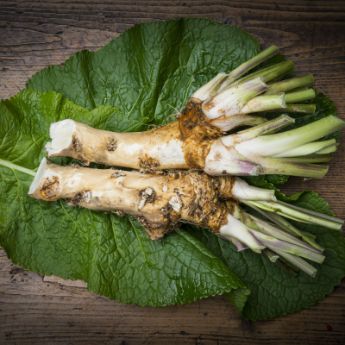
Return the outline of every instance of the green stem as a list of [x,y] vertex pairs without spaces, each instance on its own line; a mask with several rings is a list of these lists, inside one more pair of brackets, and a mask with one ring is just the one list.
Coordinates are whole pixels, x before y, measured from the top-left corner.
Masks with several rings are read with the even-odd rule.
[[312,252],[313,254],[317,254],[316,258],[317,262],[323,261],[324,257],[322,259],[320,250],[316,250],[304,242],[300,239],[296,237],[291,234],[279,229],[274,223],[274,225],[253,216],[251,216],[258,228],[257,230],[259,230],[265,234],[273,237],[282,241],[304,248],[304,250],[308,252]]
[[321,155],[324,154],[328,154],[336,152],[338,144],[336,143],[332,145],[330,145],[328,146],[316,152],[316,153]]
[[315,91],[312,89],[307,89],[299,91],[284,94],[286,103],[296,103],[306,101],[312,99],[314,99],[316,95]]
[[289,158],[274,158],[253,156],[248,157],[250,161],[260,166],[262,170],[261,174],[278,174],[294,176],[313,178],[323,178],[327,174],[328,170],[328,165],[323,165],[311,164],[303,162],[302,163],[296,162]]
[[239,85],[233,86],[219,93],[202,104],[202,108],[204,113],[209,119],[213,119],[227,115],[227,116],[236,115],[240,113],[240,111],[246,103],[266,90],[267,86],[260,78],[254,78],[244,83]]
[[228,76],[224,73],[219,73],[212,79],[211,80],[196,91],[194,93],[191,98],[195,98],[200,100],[203,101],[216,94],[219,89],[224,81],[227,77]]
[[285,231],[301,239],[307,243],[312,247],[321,252],[323,252],[324,248],[319,245],[315,240],[316,237],[310,233],[301,230],[297,228],[287,221],[286,219],[279,215],[274,213],[265,211],[247,203],[246,205],[252,208],[261,215],[263,216],[270,221],[278,226]]
[[269,66],[265,68],[250,74],[247,76],[243,78],[238,80],[236,83],[241,83],[254,78],[260,77],[266,83],[288,73],[292,71],[294,67],[294,64],[290,61],[283,61],[283,62]]
[[244,244],[248,247],[253,251],[257,253],[261,253],[264,248],[260,242],[253,236],[248,228],[238,219],[234,216],[229,214],[227,218],[227,223],[221,226],[219,233],[219,237],[220,236],[231,241],[234,238]]
[[333,230],[341,230],[343,222],[340,218],[333,217],[299,207],[279,201],[280,202],[264,201],[249,201],[248,203],[266,211],[275,213],[282,216],[299,222],[313,224],[323,226]]
[[287,104],[287,107],[283,110],[287,112],[302,113],[315,113],[316,109],[316,105],[314,104]]
[[308,263],[308,262],[301,258],[290,254],[283,251],[276,250],[277,254],[278,254],[283,257],[286,261],[290,263],[294,266],[298,268],[307,274],[312,277],[316,277],[317,269]]
[[331,146],[335,146],[337,140],[333,139],[328,139],[330,140],[319,141],[308,143],[304,145],[294,148],[295,149],[285,151],[275,156],[276,157],[297,157],[304,156],[316,153],[320,154],[322,150]]
[[328,155],[324,154],[326,155],[311,155],[300,157],[290,157],[285,161],[292,163],[328,163],[331,159],[331,155]]
[[24,167],[20,166],[8,161],[0,159],[0,165],[4,166],[10,169],[19,171],[32,176],[35,176],[36,172],[30,169],[28,169]]
[[[253,200],[275,201],[276,199],[275,195],[275,191],[271,189],[261,188],[251,185],[242,179],[236,177],[232,187],[232,198],[238,200],[238,201]],[[220,188],[220,193],[222,190]]]
[[[260,135],[274,133],[286,126],[293,124],[295,121],[294,119],[286,115],[282,115],[272,120],[268,121],[256,126],[249,129],[243,130],[237,133],[226,136],[221,138],[221,140],[225,146],[231,146],[235,143],[237,143],[254,138]],[[246,117],[246,115],[241,115]]]
[[252,155],[272,156],[277,155],[283,152],[317,140],[327,135],[336,131],[344,126],[344,121],[337,117],[332,115],[331,115],[295,129],[276,134],[261,136],[236,145],[236,150],[246,157]]
[[325,256],[312,250],[309,250],[303,247],[287,242],[283,240],[280,240],[272,236],[264,234],[258,231],[253,230],[253,233],[265,246],[274,251],[277,250],[281,251],[297,256],[302,257],[311,261],[318,263],[323,263]]
[[286,92],[294,89],[303,87],[310,86],[314,81],[313,75],[309,74],[301,77],[297,77],[281,81],[275,83],[270,85],[266,93],[266,94],[270,95],[271,94],[275,94],[283,92]]
[[237,127],[244,126],[255,126],[263,123],[267,121],[265,118],[257,116],[241,115],[232,115],[234,116],[223,117],[217,118],[209,122],[213,125],[219,128],[224,132],[229,131]]
[[261,78],[255,78],[236,86],[232,87],[229,88],[230,92],[237,92],[239,96],[238,97],[239,101],[240,99],[243,104],[245,104],[255,97],[262,93],[267,89],[267,85],[263,82]]
[[260,112],[273,110],[284,109],[286,106],[285,97],[284,99],[284,94],[279,94],[281,95],[264,95],[255,97],[248,102],[241,110],[241,113],[245,114],[247,113]]
[[225,89],[226,88],[235,81],[257,66],[270,58],[275,55],[278,51],[278,47],[274,45],[272,45],[258,54],[252,58],[243,63],[229,73],[227,78],[223,84],[221,88],[221,90]]

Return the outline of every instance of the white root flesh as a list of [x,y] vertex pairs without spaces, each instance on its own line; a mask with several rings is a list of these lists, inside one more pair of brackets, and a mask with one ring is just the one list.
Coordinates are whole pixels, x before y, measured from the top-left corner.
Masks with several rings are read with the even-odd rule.
[[50,136],[52,140],[45,146],[49,157],[60,156],[67,156],[87,162],[94,162],[112,166],[124,166],[137,169],[141,168],[145,168],[146,165],[156,169],[186,168],[186,165],[182,148],[182,142],[179,138],[179,134],[177,122],[167,126],[162,130],[158,129],[146,132],[124,133],[119,133],[96,129],[81,123],[68,119],[52,124],[50,128]]

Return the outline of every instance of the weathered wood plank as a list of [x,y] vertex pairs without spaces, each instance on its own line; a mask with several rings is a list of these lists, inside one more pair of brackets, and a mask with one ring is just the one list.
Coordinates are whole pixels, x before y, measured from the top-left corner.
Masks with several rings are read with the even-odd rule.
[[[24,87],[27,79],[34,73],[48,65],[61,63],[73,53],[82,49],[97,49],[135,23],[183,17],[204,17],[241,26],[258,37],[265,46],[271,43],[278,44],[286,55],[295,61],[298,72],[312,72],[316,77],[316,86],[332,98],[343,116],[345,107],[345,3],[341,1],[276,1],[271,0],[249,1],[170,1],[124,1],[103,0],[96,3],[83,0],[20,1],[0,0],[0,98],[10,97]],[[214,298],[189,305],[159,309],[142,308],[120,304],[92,294],[83,289],[45,282],[36,274],[15,268],[1,250],[0,255],[0,344],[100,344],[160,344],[164,342],[180,344],[340,344],[345,343],[345,283],[319,305],[309,310],[268,322],[249,323],[241,320],[235,310],[222,298]],[[344,141],[333,162],[330,173],[322,182],[294,179],[286,189],[290,191],[305,189],[317,190],[328,199],[338,216],[345,218],[345,188],[343,183],[345,167]]]
[[343,326],[344,322],[344,298],[345,287],[340,287],[320,305],[297,314],[267,322],[251,323],[240,319],[239,315],[225,299],[220,297],[202,301],[189,305],[155,309],[120,304],[88,292],[83,288],[79,288],[44,282],[39,275],[16,268],[0,251],[0,343],[19,344],[45,343],[54,344],[97,344],[101,343],[112,344],[159,344],[165,343],[190,344],[228,344],[230,340],[237,344],[322,344],[326,343],[335,344],[344,340]]

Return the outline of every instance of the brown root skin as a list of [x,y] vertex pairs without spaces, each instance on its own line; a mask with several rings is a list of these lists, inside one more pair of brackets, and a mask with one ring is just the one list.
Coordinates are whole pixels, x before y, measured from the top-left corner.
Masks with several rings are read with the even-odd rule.
[[212,125],[209,120],[204,114],[202,108],[202,104],[199,100],[191,99],[187,104],[178,120],[181,137],[183,141],[183,150],[186,163],[189,168],[203,169],[205,165],[205,159],[209,152],[214,139],[218,138],[222,135],[222,131],[218,128]]
[[150,155],[144,154],[143,155],[139,157],[139,168],[143,170],[144,171],[149,171],[157,169],[161,166],[161,164],[159,160],[149,156]]
[[69,200],[72,205],[83,207],[95,210],[113,212],[121,212],[134,216],[144,225],[152,239],[157,239],[162,237],[168,232],[174,229],[178,223],[185,222],[208,228],[217,233],[226,220],[230,207],[219,199],[230,199],[234,179],[230,177],[211,177],[201,172],[171,172],[164,174],[146,174],[135,171],[122,171],[110,169],[95,169],[71,166],[60,166],[49,163],[35,180],[30,193],[35,198],[50,201],[61,199]]
[[222,131],[218,128],[212,125],[208,119],[203,112],[202,107],[202,103],[198,100],[192,98],[187,104],[182,112],[180,117],[178,118],[179,126],[181,134],[181,138],[184,140],[193,135],[204,138],[213,139],[220,137],[222,135]]

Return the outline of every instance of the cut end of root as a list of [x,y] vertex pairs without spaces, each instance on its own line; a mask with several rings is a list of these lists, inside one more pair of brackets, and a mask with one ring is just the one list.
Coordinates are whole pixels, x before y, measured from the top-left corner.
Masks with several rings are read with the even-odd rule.
[[51,124],[50,128],[50,132],[51,142],[47,142],[46,149],[49,156],[53,156],[69,148],[73,143],[73,135],[75,131],[76,125],[74,120],[67,119],[62,121],[56,122]]
[[47,160],[44,158],[43,158],[38,168],[35,176],[33,181],[30,186],[28,193],[30,196],[34,196],[35,192],[38,190],[42,180],[44,177],[47,170],[47,165],[48,167]]
[[32,183],[29,188],[28,195],[37,199],[49,201],[56,200],[57,198],[57,194],[59,190],[60,186],[60,175],[52,171],[49,167],[47,160],[43,158],[40,164],[36,174]]

